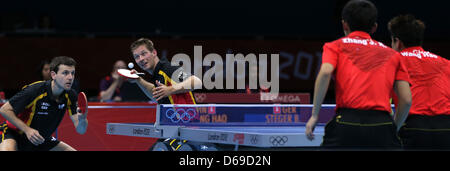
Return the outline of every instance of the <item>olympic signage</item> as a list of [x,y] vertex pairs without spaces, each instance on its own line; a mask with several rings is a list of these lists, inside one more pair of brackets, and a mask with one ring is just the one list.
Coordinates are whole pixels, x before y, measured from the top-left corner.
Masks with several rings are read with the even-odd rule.
[[165,112],[165,116],[173,122],[171,123],[181,123],[179,122],[187,123],[191,121],[197,114],[195,108],[186,108],[188,109],[182,108],[178,108],[174,109],[172,108],[168,108]]
[[[181,125],[192,126],[217,124],[222,125],[239,125],[245,123],[255,125],[262,124],[260,125],[272,124],[270,125],[303,124],[311,113],[311,107],[305,106],[302,107],[293,105],[285,105],[281,104],[277,105],[262,105],[236,104],[236,106],[228,105],[201,105],[193,107],[187,106],[178,106],[164,107],[160,108],[160,124],[171,125]],[[323,108],[321,112],[330,116],[334,113],[334,107],[329,108]]]
[[289,139],[288,138],[287,136],[271,136],[269,139],[270,143],[275,146],[282,146],[287,143]]
[[196,93],[195,91],[194,96],[197,103],[265,103],[296,104],[310,104],[310,93],[279,93],[275,96],[269,93],[254,93],[250,94],[244,93]]

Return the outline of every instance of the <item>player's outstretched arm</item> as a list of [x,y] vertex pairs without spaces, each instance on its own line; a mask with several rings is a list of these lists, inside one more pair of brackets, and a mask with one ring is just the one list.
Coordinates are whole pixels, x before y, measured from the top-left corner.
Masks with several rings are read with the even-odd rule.
[[[152,95],[153,90],[155,87],[155,85],[149,82],[148,82],[141,77],[140,77],[136,79],[128,79],[128,81],[132,83],[136,83],[138,86],[144,93],[147,97],[153,100],[154,100],[153,96]],[[133,70],[132,68],[131,73],[137,73],[137,72],[134,68]]]
[[319,112],[327,91],[332,74],[334,70],[334,68],[331,64],[325,63],[324,62],[321,67],[315,83],[315,87],[314,91],[313,102],[312,114],[306,125],[306,128],[305,133],[308,139],[313,140],[314,136],[313,132],[318,120],[319,116]]
[[[140,77],[137,79],[135,79],[135,82],[138,86],[144,93],[148,98],[153,99],[154,99],[152,95],[153,91],[153,90],[155,87],[155,85],[149,82],[148,82],[142,78]],[[130,78],[129,80],[131,80]]]
[[396,112],[395,114],[394,121],[397,126],[397,131],[401,128],[408,115],[410,107],[411,107],[412,101],[411,93],[409,84],[407,81],[399,80],[394,82],[394,88],[396,95],[397,93],[398,99],[398,104],[395,108]]
[[202,86],[202,82],[199,78],[194,75],[192,75],[182,82],[174,85],[172,87],[174,88],[174,92],[172,94],[184,93],[185,92],[192,91],[196,88],[201,88]]
[[195,87],[200,87],[202,86],[202,82],[201,81],[198,77],[194,76],[191,76],[182,82],[175,84],[171,86],[167,86],[161,83],[157,82],[157,87],[154,88],[153,97],[154,98],[156,98],[156,100],[160,100],[160,99],[168,96],[174,94],[184,93],[186,92],[193,91]]

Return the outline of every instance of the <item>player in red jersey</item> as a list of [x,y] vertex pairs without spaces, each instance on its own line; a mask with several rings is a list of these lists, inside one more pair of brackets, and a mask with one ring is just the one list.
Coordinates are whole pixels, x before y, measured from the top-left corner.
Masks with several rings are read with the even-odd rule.
[[405,65],[410,76],[411,83],[412,105],[408,117],[400,131],[399,134],[406,148],[435,149],[450,149],[450,61],[423,49],[422,46],[425,24],[411,15],[400,15],[390,20],[388,24],[388,28],[391,34],[392,44],[392,48],[400,52]]
[[[402,125],[408,113],[411,103],[411,97],[409,83],[409,77],[404,66],[401,62],[399,53],[377,41],[373,40],[370,36],[376,29],[377,8],[371,2],[364,0],[352,0],[346,4],[342,12],[342,21],[345,37],[325,44],[323,48],[322,63],[315,85],[312,114],[306,125],[305,133],[310,140],[314,138],[313,131],[318,120],[320,109],[332,75],[336,82],[336,115],[326,126],[322,146],[334,148],[400,148],[401,144],[397,135],[398,125]],[[399,97],[399,103],[394,121],[390,115],[391,108],[389,103],[390,92],[394,89]]]

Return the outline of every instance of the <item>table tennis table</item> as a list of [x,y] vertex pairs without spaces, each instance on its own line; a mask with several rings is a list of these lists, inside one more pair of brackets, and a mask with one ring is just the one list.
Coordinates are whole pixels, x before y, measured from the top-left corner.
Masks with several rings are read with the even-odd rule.
[[117,135],[141,137],[156,138],[160,140],[150,149],[156,151],[170,151],[175,149],[168,144],[175,138],[179,144],[176,151],[202,151],[231,150],[238,150],[246,148],[261,149],[272,149],[303,147],[316,147],[320,146],[324,132],[324,124],[334,116],[334,104],[328,105],[326,104],[322,105],[319,122],[314,131],[315,139],[311,141],[306,138],[305,131],[305,123],[311,115],[311,111],[312,105],[306,104],[210,104],[185,105],[161,104],[157,106],[155,123],[107,123],[106,133],[110,135]]

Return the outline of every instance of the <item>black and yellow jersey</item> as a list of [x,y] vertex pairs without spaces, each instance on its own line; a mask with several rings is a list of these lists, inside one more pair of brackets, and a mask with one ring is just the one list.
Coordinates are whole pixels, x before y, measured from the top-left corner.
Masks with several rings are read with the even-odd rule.
[[[158,81],[163,84],[167,86],[170,86],[178,83],[179,82],[183,81],[191,75],[189,74],[184,72],[181,67],[176,66],[172,66],[169,61],[165,60],[160,60],[157,64],[150,79],[150,82],[156,86],[157,86],[156,81]],[[167,97],[162,98],[157,102],[160,104],[196,104],[195,99],[191,91],[185,93],[173,94]]]
[[[69,115],[75,114],[77,106],[77,95],[73,89],[69,91],[65,91],[59,96],[57,101],[52,94],[51,81],[39,81],[26,86],[9,100],[15,114],[26,124],[32,128],[38,130],[41,136],[47,139],[52,135],[59,125],[63,118],[67,109]],[[13,129],[22,134],[22,132],[9,122],[7,120],[8,128]]]

